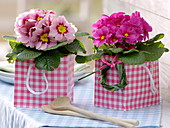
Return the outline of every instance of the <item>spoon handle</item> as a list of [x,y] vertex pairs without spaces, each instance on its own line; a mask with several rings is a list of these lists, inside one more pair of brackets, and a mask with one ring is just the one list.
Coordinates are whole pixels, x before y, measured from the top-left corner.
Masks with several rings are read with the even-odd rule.
[[126,119],[115,117],[107,117],[110,118],[112,120],[116,120],[114,119],[118,120],[123,121],[127,123],[130,123],[137,126],[138,124],[139,126],[139,121],[137,120],[130,119]]
[[136,128],[134,125],[124,122],[118,119],[115,119],[102,115],[88,111],[74,106],[72,105],[68,105],[67,108],[68,109],[84,115],[92,118],[93,119],[101,120],[109,122],[111,122],[120,126],[122,126],[128,128]]

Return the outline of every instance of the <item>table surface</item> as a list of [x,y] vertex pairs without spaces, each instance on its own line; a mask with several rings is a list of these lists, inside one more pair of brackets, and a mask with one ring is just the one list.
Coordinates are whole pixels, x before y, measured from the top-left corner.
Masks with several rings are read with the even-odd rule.
[[[16,128],[24,128],[48,126],[65,127],[87,127],[91,128],[94,127],[98,128],[109,127],[120,128],[120,127],[107,122],[100,121],[82,118],[76,117],[57,115],[47,113],[40,109],[17,108],[13,108],[13,92],[14,86],[6,83],[0,82],[0,96],[2,100],[0,102],[0,115],[3,115],[0,118],[0,126],[6,126],[1,128],[12,128],[6,125],[14,125],[18,127]],[[97,113],[108,116],[139,120],[140,124],[137,128],[156,128],[160,127],[161,111],[161,105],[157,105],[129,111],[125,111],[115,110],[97,107],[93,106],[93,77],[91,76],[79,82],[78,81],[75,85],[74,94],[74,100],[73,104],[81,108]],[[1,121],[1,118],[5,119],[5,123]]]

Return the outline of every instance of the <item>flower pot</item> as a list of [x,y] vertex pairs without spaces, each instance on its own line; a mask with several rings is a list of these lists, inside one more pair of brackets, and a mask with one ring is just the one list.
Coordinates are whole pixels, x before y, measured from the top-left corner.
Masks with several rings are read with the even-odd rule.
[[[94,101],[94,105],[96,106],[113,109],[122,110],[129,110],[146,107],[148,106],[155,105],[160,103],[159,80],[159,65],[158,61],[153,61],[155,62],[147,62],[142,65],[133,65],[123,64],[126,75],[128,85],[123,89],[114,92],[106,90],[100,83],[101,79],[101,71],[95,73],[95,82]],[[107,84],[112,85],[119,83],[119,77],[118,72],[115,68],[114,66],[107,71],[107,81],[106,79]],[[96,70],[100,69],[103,65],[105,65],[101,59],[95,61],[95,66]],[[113,57],[114,56],[104,55],[101,57],[104,58],[108,61],[112,61]]]
[[33,60],[21,61],[16,61],[15,70],[15,80],[14,87],[15,85],[14,92],[14,106],[17,107],[35,108],[39,108],[43,105],[51,103],[55,98],[63,96],[67,96],[73,99],[73,93],[74,77],[73,79],[74,73],[74,55],[70,55],[62,58],[61,58],[59,67],[53,71],[46,71],[41,69],[37,69],[34,65]]

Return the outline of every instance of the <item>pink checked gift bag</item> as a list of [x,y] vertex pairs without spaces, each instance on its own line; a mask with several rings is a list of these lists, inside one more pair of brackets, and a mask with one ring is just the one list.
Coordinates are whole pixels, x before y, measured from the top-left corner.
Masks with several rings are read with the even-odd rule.
[[40,69],[37,69],[34,65],[33,60],[21,61],[16,61],[15,70],[15,82],[14,87],[15,85],[14,94],[14,106],[19,107],[35,108],[39,108],[43,105],[48,104],[56,98],[59,97],[63,96],[67,96],[71,98],[72,100],[73,96],[73,92],[74,78],[73,80],[74,72],[74,57],[73,55],[69,55],[62,58],[61,58],[59,67],[53,71],[48,71]]
[[[124,68],[126,75],[128,85],[123,89],[116,91],[109,91],[104,88],[100,83],[101,79],[101,71],[96,72],[95,75],[95,83],[94,102],[95,106],[97,106],[114,109],[123,110],[130,110],[158,104],[160,103],[159,82],[159,66],[158,61],[153,61],[155,62],[147,62],[142,65],[132,65],[124,64]],[[111,67],[107,72],[107,81],[106,79],[107,84],[112,85],[119,83],[119,78],[118,71],[114,68],[116,67]],[[106,62],[110,62],[113,60],[113,56],[105,55],[104,54],[103,58],[95,61],[95,66],[96,70],[100,69],[103,66],[109,64]],[[104,57],[105,63],[103,60]]]

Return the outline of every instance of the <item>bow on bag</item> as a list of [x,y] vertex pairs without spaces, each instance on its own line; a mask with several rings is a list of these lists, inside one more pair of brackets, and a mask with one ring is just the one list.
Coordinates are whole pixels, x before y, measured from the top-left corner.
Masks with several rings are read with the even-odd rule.
[[[101,85],[106,89],[110,91],[116,91],[120,89],[123,89],[127,84],[126,74],[124,70],[124,67],[121,61],[118,61],[117,56],[116,54],[111,62],[106,61],[103,57],[101,60],[105,65],[104,64],[101,68],[100,66],[102,80],[101,81]],[[106,83],[107,77],[107,71],[112,68],[117,68],[115,69],[119,72],[118,73],[120,80],[118,84],[113,85],[109,85]]]
[[[105,63],[106,65],[103,65],[102,67],[99,68],[102,69],[105,68],[106,66],[110,66],[110,68],[112,68],[115,67],[115,65],[121,63],[121,61],[117,61],[117,56],[114,57],[113,60],[111,61],[111,63],[108,62],[108,61],[106,61],[106,59],[103,58],[101,59],[103,63]],[[116,62],[117,61],[117,62]]]

